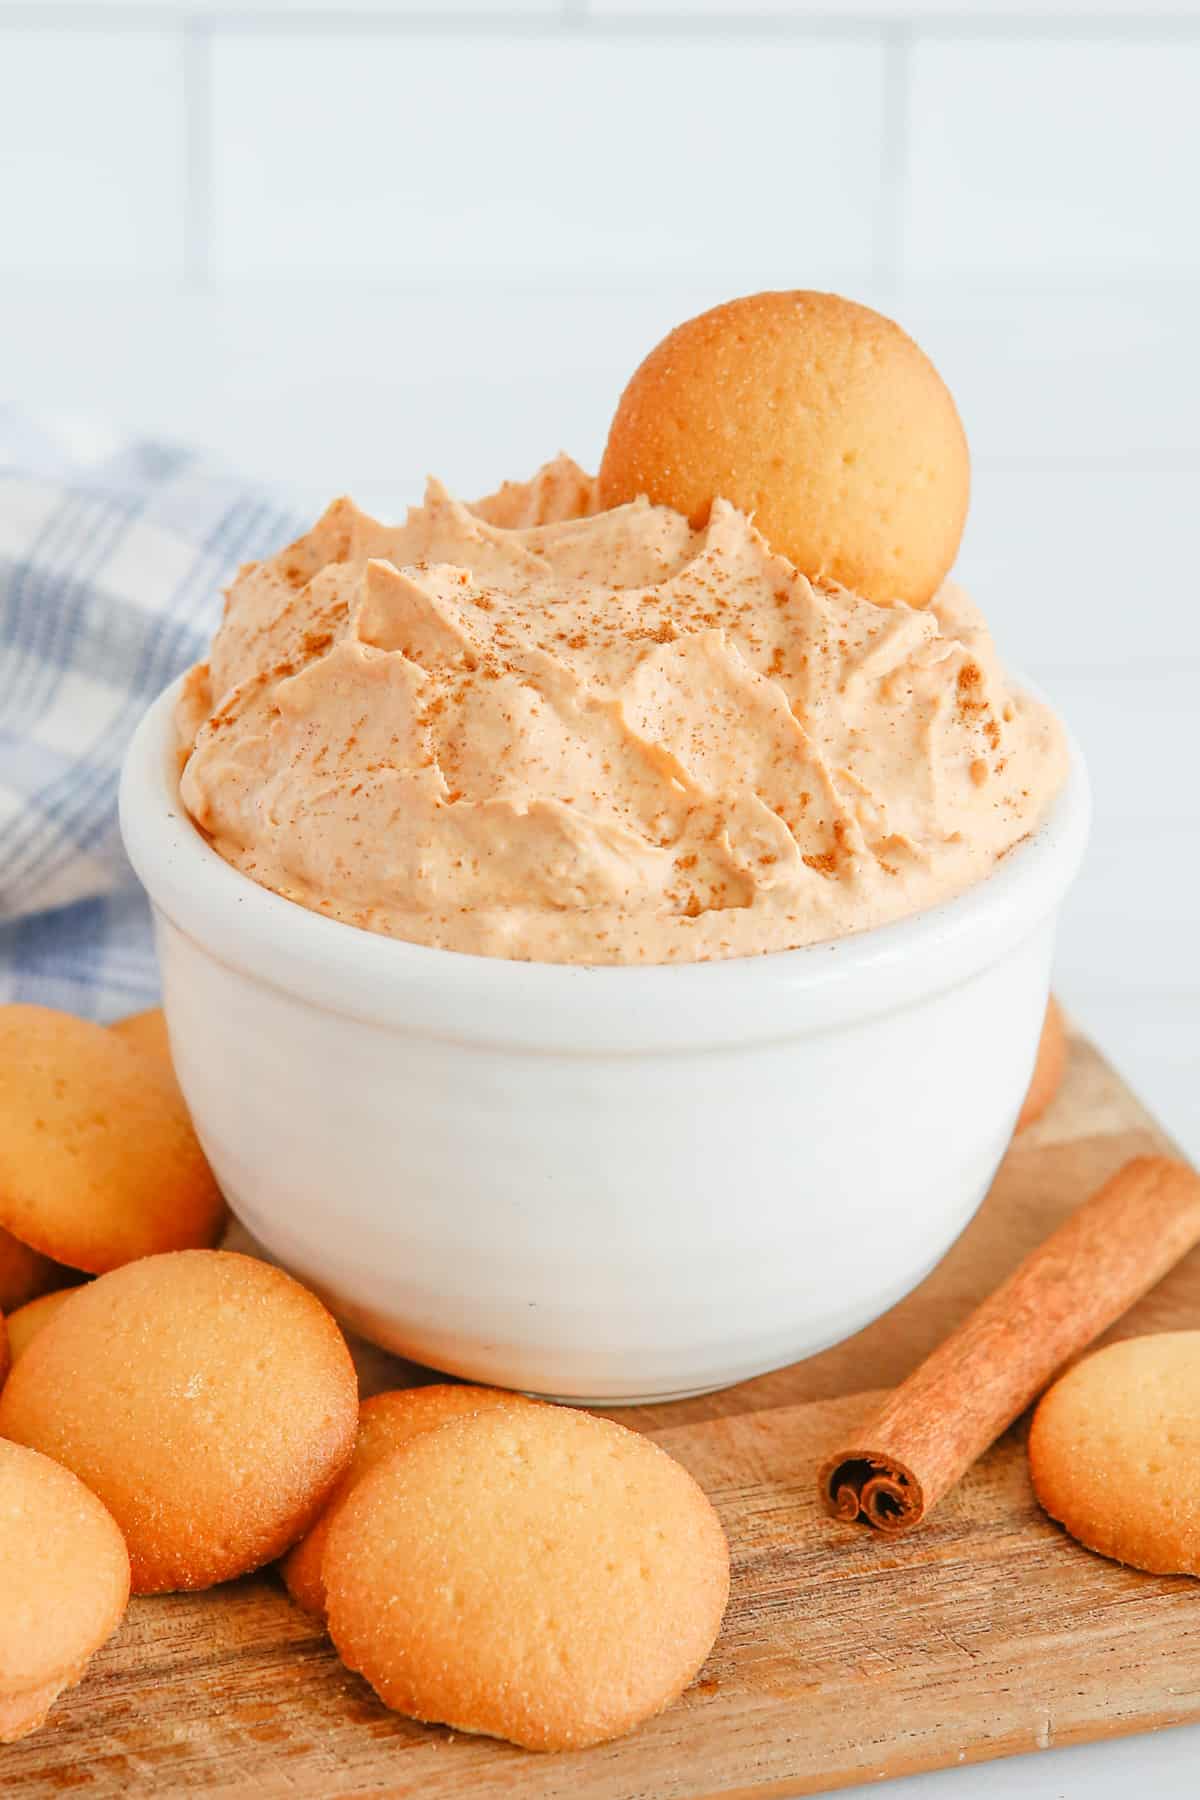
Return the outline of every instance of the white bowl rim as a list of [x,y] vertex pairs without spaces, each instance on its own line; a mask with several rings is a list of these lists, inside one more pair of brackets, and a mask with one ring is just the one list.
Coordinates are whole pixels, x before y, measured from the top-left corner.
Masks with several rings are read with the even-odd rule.
[[1090,795],[1082,753],[1068,731],[1069,772],[1044,821],[1000,860],[990,876],[949,900],[895,922],[817,944],[737,958],[656,965],[590,965],[527,962],[418,945],[336,921],[271,892],[223,860],[192,822],[179,797],[174,715],[182,676],[149,706],[126,753],[120,788],[120,823],[127,853],[157,912],[222,964],[257,982],[335,1014],[414,1035],[537,1052],[615,1054],[708,1051],[793,1037],[874,1017],[938,993],[989,966],[1038,928],[1058,907],[1083,858],[1090,820]]

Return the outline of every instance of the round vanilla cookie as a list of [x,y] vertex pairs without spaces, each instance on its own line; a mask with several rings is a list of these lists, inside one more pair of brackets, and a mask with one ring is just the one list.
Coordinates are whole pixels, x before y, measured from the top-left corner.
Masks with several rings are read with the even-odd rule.
[[1033,1074],[1014,1129],[1018,1132],[1035,1122],[1049,1107],[1061,1086],[1067,1059],[1067,1042],[1064,1018],[1057,1002],[1052,995],[1048,1001]]
[[112,1023],[108,1029],[127,1044],[151,1058],[173,1084],[176,1080],[165,1016],[161,1008],[155,1007],[127,1016]]
[[30,1300],[72,1278],[70,1272],[20,1241],[9,1232],[0,1227],[0,1311],[13,1312]]
[[361,1672],[387,1705],[412,1717],[546,1751],[579,1748],[620,1735],[665,1708],[692,1681],[716,1639],[729,1589],[728,1549],[713,1507],[689,1474],[646,1437],[581,1412],[548,1405],[481,1412],[426,1433],[368,1473],[349,1495],[330,1528],[324,1564],[330,1634],[346,1666]]
[[123,1617],[129,1594],[129,1560],[119,1529],[98,1499],[66,1468],[30,1449],[0,1439],[0,1744],[12,1742],[40,1726],[61,1691],[79,1680],[90,1657],[114,1631]]
[[289,1551],[279,1566],[290,1595],[304,1611],[321,1618],[325,1612],[325,1590],[322,1567],[329,1529],[351,1491],[371,1469],[422,1434],[451,1420],[493,1408],[532,1407],[542,1404],[506,1390],[462,1384],[435,1384],[416,1388],[385,1391],[361,1402],[357,1433],[351,1462],[329,1503],[308,1534]]
[[233,1578],[278,1557],[309,1529],[350,1459],[357,1420],[357,1382],[349,1352],[338,1326],[314,1295],[276,1267],[232,1252],[196,1250],[137,1260],[77,1290],[27,1346],[0,1394],[0,1434],[36,1448],[72,1469],[106,1504],[126,1536],[137,1594],[199,1588]]
[[10,1355],[14,1364],[32,1341],[77,1289],[67,1287],[54,1290],[29,1302],[6,1317]]
[[1115,1560],[1152,1572],[1200,1575],[1200,1331],[1182,1331],[1129,1339],[1107,1346],[1070,1369],[1043,1397],[1034,1415],[1029,1440],[1029,1464],[1035,1492],[1043,1508],[1085,1546]]
[[677,327],[643,360],[620,398],[599,472],[600,502],[610,508],[645,495],[702,525],[718,496],[750,515],[770,545],[810,577],[839,583],[880,604],[928,602],[953,564],[966,519],[970,482],[968,446],[953,399],[930,360],[893,320],[836,295],[799,290],[762,293],[731,301]]
[[215,1243],[225,1224],[225,1206],[179,1093],[170,1084],[148,1074],[147,1057],[101,1026],[39,1006],[0,1006],[0,1223],[26,1244],[72,1268],[99,1274],[144,1255]]

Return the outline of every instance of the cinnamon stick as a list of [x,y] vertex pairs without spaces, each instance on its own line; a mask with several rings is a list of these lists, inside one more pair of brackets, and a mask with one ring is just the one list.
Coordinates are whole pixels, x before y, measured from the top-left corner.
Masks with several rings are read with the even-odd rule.
[[822,1465],[818,1489],[827,1512],[844,1521],[860,1520],[891,1536],[913,1529],[1058,1372],[1153,1286],[1200,1240],[1200,1175],[1166,1157],[1139,1157],[1128,1163],[1026,1259],[984,1303],[896,1389],[850,1444]]

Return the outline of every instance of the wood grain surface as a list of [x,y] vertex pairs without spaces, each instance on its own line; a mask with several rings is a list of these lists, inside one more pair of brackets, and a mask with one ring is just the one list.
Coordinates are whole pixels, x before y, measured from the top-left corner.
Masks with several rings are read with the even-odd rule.
[[[78,1792],[90,1797],[190,1793],[311,1797],[410,1795],[436,1800],[537,1796],[541,1800],[693,1800],[809,1794],[847,1783],[1200,1719],[1200,1599],[1194,1581],[1128,1572],[1080,1549],[1038,1511],[1026,1475],[1022,1425],[1012,1430],[910,1538],[892,1542],[820,1515],[813,1474],[824,1452],[1087,1194],[1131,1154],[1170,1147],[1129,1091],[1089,1045],[1074,1038],[1066,1085],[1048,1115],[1015,1143],[977,1220],[920,1290],[853,1340],[805,1363],[704,1399],[613,1414],[655,1436],[709,1491],[729,1533],[735,1571],[724,1630],[702,1674],[675,1708],[628,1739],[582,1753],[543,1757],[397,1718],[339,1664],[322,1632],[290,1603],[272,1572],[204,1594],[134,1601],[123,1628],[39,1734],[0,1751],[0,1792],[9,1800]],[[1200,1251],[1187,1259],[1109,1335],[1200,1324]],[[364,1349],[364,1392],[428,1376]]]

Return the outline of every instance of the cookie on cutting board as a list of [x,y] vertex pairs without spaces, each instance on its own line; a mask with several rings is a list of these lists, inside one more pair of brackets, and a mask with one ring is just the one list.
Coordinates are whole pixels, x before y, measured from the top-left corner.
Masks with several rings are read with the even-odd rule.
[[231,1579],[278,1557],[309,1529],[350,1460],[358,1414],[357,1382],[349,1351],[333,1318],[311,1293],[273,1265],[228,1252],[195,1250],[144,1258],[78,1288],[24,1350],[0,1394],[0,1434],[44,1452],[75,1472],[106,1504],[126,1537],[137,1594],[199,1588]]
[[154,1072],[145,1055],[105,1028],[64,1013],[29,1005],[0,1006],[0,1224],[26,1245],[68,1267],[98,1274],[152,1253],[215,1244],[225,1224],[226,1208],[178,1091]]
[[325,1590],[322,1567],[330,1526],[354,1488],[371,1469],[424,1433],[437,1428],[451,1420],[493,1408],[530,1407],[542,1404],[507,1390],[463,1384],[440,1383],[406,1389],[392,1389],[375,1395],[361,1402],[355,1446],[351,1462],[334,1495],[310,1532],[286,1554],[280,1569],[291,1597],[307,1612],[321,1618],[325,1611]]
[[323,1564],[330,1633],[343,1662],[363,1674],[387,1705],[414,1718],[499,1737],[536,1751],[581,1748],[622,1734],[670,1705],[696,1674],[715,1641],[728,1596],[729,1562],[724,1533],[709,1501],[687,1471],[648,1439],[626,1428],[572,1409],[547,1405],[483,1411],[427,1432],[369,1472],[352,1490],[331,1526]]
[[99,1500],[68,1469],[31,1449],[0,1439],[0,1744],[14,1742],[42,1724],[60,1691],[80,1680],[89,1659],[121,1622],[129,1595],[129,1560],[120,1531]]
[[1034,1489],[1043,1508],[1085,1546],[1115,1560],[1155,1573],[1200,1575],[1200,1331],[1178,1331],[1128,1339],[1106,1346],[1075,1365],[1048,1390],[1036,1408],[1029,1437],[1029,1463]]

